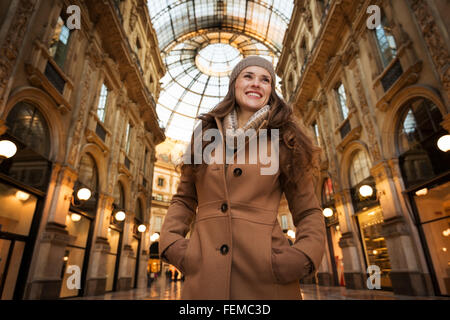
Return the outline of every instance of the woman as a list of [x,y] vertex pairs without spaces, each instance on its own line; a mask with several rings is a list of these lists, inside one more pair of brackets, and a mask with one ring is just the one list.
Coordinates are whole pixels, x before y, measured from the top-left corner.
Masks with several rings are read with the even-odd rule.
[[[245,150],[245,163],[205,163],[197,164],[193,161],[183,164],[178,190],[171,203],[161,231],[159,248],[163,260],[176,266],[186,275],[181,299],[301,299],[299,280],[317,270],[322,258],[325,242],[325,232],[323,215],[314,192],[313,176],[316,160],[316,150],[311,141],[294,121],[292,110],[275,92],[275,75],[272,64],[263,58],[251,55],[236,65],[231,74],[228,95],[212,111],[200,117],[203,131],[217,128],[224,137],[225,145],[221,143],[222,156],[226,155],[226,147],[236,150],[231,142],[250,129],[260,133],[262,128],[271,131],[279,130],[279,141],[268,138],[268,144],[279,144],[279,169],[275,174],[263,175],[260,170],[264,165],[259,158],[256,164],[249,162],[249,142],[258,136],[253,135],[239,151]],[[296,228],[296,239],[291,247],[277,221],[277,213],[283,191],[286,197]],[[184,238],[190,230],[191,234],[189,239]],[[203,150],[209,142],[203,142]]]

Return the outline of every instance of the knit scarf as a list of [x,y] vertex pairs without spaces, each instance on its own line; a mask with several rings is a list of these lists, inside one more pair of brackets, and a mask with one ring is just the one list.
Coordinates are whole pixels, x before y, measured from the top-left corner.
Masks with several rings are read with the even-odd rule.
[[267,117],[270,109],[270,105],[267,105],[255,112],[248,120],[246,124],[242,127],[238,129],[238,122],[236,109],[234,109],[228,114],[224,118],[222,123],[226,140],[226,144],[227,148],[231,150],[231,146],[234,146],[233,150],[235,151],[237,148],[237,142],[239,141],[239,137],[241,137],[245,135],[246,130],[252,129],[256,130]]

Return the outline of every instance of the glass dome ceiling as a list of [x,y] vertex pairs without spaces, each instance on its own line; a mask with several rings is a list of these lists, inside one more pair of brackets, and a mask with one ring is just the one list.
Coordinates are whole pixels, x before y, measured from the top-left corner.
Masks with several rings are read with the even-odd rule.
[[276,67],[282,47],[282,41],[292,13],[293,1],[281,0],[214,0],[148,0],[148,7],[153,26],[158,37],[159,45],[167,71],[166,75],[161,79],[161,91],[156,110],[161,124],[165,129],[166,136],[174,139],[186,141],[190,139],[198,115],[209,111],[224,97],[228,90],[229,78],[232,69],[240,60],[249,55],[259,55],[268,59]]

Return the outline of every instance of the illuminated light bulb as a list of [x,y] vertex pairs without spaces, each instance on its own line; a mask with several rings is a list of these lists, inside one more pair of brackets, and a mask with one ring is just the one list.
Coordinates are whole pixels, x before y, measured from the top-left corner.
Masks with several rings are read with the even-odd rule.
[[450,228],[447,229],[442,232],[443,236],[447,237],[448,236],[450,235]]
[[146,226],[143,224],[142,224],[138,226],[138,231],[142,233],[146,231]]
[[122,211],[118,211],[115,215],[115,219],[118,221],[124,221],[126,216],[125,214],[126,213]]
[[340,226],[338,225],[336,225],[336,231],[339,231],[340,230]]
[[367,214],[370,216],[371,216],[375,214],[375,211],[373,211]]
[[445,247],[443,247],[442,250],[443,252],[447,252],[447,248]]
[[295,239],[295,232],[292,230],[288,230],[287,235],[292,238]]
[[373,192],[373,188],[371,186],[367,185],[363,185],[359,188],[359,192],[361,196],[366,197],[372,196]]
[[428,193],[428,189],[426,188],[422,188],[424,189],[421,189],[415,192],[416,195],[419,196],[423,196],[427,194]]
[[77,198],[80,200],[84,201],[88,200],[91,196],[91,191],[87,188],[81,188],[77,193]]
[[333,210],[330,208],[327,208],[323,209],[323,215],[326,217],[331,217],[333,214]]
[[450,150],[450,135],[445,135],[438,139],[437,144],[438,147],[441,151],[446,152]]
[[63,261],[68,261],[68,256],[64,256]]
[[154,233],[150,238],[150,239],[152,242],[158,240],[160,236],[159,235],[158,233]]
[[17,150],[17,146],[12,142],[8,140],[1,140],[0,143],[0,159],[3,158],[10,158],[16,154]]
[[81,220],[81,215],[74,213],[72,213],[71,216],[71,220],[75,222],[77,222]]
[[378,254],[378,251],[377,250],[373,250],[373,254],[376,255]]
[[19,190],[20,191],[17,191],[15,195],[16,199],[23,201],[25,201],[29,199],[30,195],[30,194],[27,193]]

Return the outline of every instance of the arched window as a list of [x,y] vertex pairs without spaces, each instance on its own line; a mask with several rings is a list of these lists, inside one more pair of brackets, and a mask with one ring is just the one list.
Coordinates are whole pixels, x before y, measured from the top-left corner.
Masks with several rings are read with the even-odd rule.
[[350,183],[351,187],[354,187],[367,178],[370,177],[371,162],[366,152],[359,150],[353,156],[350,169]]
[[85,154],[81,157],[80,161],[78,181],[82,183],[85,186],[89,188],[92,192],[96,192],[98,188],[98,172],[96,164],[92,156]]
[[85,212],[90,214],[92,216],[96,215],[98,195],[98,172],[97,167],[95,161],[91,155],[87,154],[83,154],[80,160],[79,169],[79,175],[76,183],[74,188],[76,193],[80,188],[84,187],[88,188],[91,192],[91,197],[86,201],[79,206],[80,209]]
[[27,146],[48,159],[50,152],[50,136],[47,124],[42,114],[36,107],[29,103],[23,101],[16,104],[8,115],[6,122],[9,129],[8,132]]
[[407,186],[411,186],[417,183],[423,182],[436,176],[448,170],[448,163],[450,163],[450,155],[439,150],[436,144],[438,139],[447,132],[439,125],[443,119],[439,108],[431,101],[425,98],[417,97],[408,101],[402,109],[402,114],[397,129],[397,147],[400,154],[399,161],[403,177]]
[[400,153],[403,153],[409,150],[420,148],[422,143],[441,130],[440,122],[442,122],[442,116],[438,108],[434,103],[427,99],[421,98],[416,98],[407,102],[400,124],[398,131],[398,145]]

